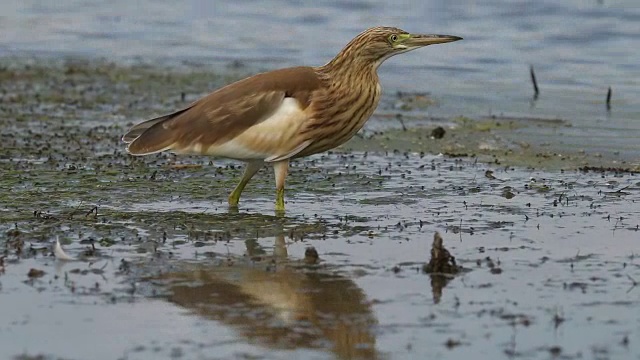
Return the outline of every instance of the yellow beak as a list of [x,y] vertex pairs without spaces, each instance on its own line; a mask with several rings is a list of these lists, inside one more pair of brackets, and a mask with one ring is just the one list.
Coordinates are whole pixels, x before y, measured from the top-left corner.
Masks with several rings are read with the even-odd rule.
[[425,34],[410,34],[410,37],[404,41],[403,45],[410,47],[418,47],[430,45],[435,44],[446,43],[455,41],[462,40],[462,38],[457,36],[447,35]]

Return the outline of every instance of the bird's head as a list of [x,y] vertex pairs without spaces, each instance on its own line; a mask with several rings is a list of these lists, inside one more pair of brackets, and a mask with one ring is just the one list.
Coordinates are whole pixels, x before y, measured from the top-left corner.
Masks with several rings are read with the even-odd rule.
[[392,56],[426,46],[436,44],[451,42],[461,40],[461,37],[446,35],[424,34],[412,34],[398,28],[392,27],[374,27],[366,30],[359,34],[350,42],[345,47],[336,57],[334,60],[343,59],[349,59],[352,61],[363,61],[372,65],[376,68],[384,61]]

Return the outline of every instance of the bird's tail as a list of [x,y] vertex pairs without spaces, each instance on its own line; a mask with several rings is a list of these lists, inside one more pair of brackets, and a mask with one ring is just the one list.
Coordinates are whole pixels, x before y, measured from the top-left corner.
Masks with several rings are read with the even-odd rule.
[[127,151],[133,155],[147,155],[164,151],[169,149],[174,142],[172,135],[172,131],[166,126],[168,121],[173,119],[187,109],[174,113],[145,121],[134,126],[122,137],[122,141],[128,144]]

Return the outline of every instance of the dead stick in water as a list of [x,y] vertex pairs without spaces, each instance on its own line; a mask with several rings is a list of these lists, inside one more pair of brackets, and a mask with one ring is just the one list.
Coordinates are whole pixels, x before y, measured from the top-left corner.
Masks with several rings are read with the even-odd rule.
[[608,111],[611,110],[611,103],[612,91],[611,87],[609,87],[607,92],[606,103],[606,107]]
[[539,89],[538,87],[536,78],[533,66],[531,64],[530,68],[530,72],[531,80],[533,84],[534,90],[534,100],[538,98],[539,93]]
[[407,131],[407,129],[403,121],[402,115],[397,113],[396,118],[400,123],[402,127],[403,132],[404,131]]

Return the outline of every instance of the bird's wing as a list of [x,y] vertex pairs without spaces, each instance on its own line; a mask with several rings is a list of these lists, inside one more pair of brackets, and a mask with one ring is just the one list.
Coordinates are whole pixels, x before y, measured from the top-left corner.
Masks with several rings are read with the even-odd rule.
[[306,140],[301,142],[301,143],[291,150],[280,155],[273,155],[269,157],[268,157],[263,161],[268,162],[275,162],[291,158],[293,157],[302,151],[309,146],[312,142],[312,140]]
[[300,145],[295,136],[300,126],[308,117],[306,110],[309,106],[311,93],[319,87],[320,83],[314,70],[308,67],[299,67],[280,70],[256,75],[222,88],[195,102],[187,108],[169,115],[146,121],[135,126],[123,137],[124,142],[129,142],[128,151],[136,156],[168,150],[179,152],[208,154],[245,160],[249,159],[286,158],[302,150],[295,151]]
[[165,115],[145,121],[134,126],[122,137],[122,141],[128,144],[132,142],[148,129],[156,124],[175,117],[189,109],[191,107],[187,107],[171,114]]

